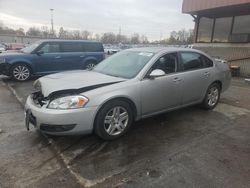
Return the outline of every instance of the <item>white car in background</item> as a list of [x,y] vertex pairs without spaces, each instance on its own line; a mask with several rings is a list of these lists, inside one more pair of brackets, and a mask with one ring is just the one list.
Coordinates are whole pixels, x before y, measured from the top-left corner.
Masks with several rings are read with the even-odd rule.
[[0,44],[0,53],[4,52],[6,49],[4,45],[2,44]]
[[107,46],[109,47],[104,47],[104,51],[107,55],[111,55],[116,53],[120,51],[121,51],[121,49],[115,46]]

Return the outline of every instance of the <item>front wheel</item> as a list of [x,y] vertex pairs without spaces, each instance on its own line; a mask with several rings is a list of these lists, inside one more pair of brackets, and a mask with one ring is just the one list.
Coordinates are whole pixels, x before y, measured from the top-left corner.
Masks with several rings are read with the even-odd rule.
[[95,125],[94,129],[95,129],[96,134],[105,140],[113,140],[120,137],[125,134],[131,125],[133,121],[133,114],[130,105],[124,101],[116,100],[117,101],[112,101],[106,104],[99,112],[96,118]]
[[18,81],[24,81],[28,80],[31,76],[31,71],[29,67],[27,65],[23,64],[18,64],[14,65],[11,69],[11,74],[12,78]]
[[220,87],[217,83],[214,83],[210,85],[207,91],[206,95],[202,104],[204,108],[210,110],[214,109],[217,105],[219,101],[220,97],[221,88]]

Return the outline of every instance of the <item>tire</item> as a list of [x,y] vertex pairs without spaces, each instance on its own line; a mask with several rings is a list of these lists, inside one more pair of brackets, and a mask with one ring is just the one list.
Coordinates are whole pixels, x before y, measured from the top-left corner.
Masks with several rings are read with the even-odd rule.
[[97,63],[94,61],[89,61],[85,63],[84,69],[88,70],[92,70],[96,65]]
[[219,85],[220,84],[214,83],[210,85],[207,90],[206,95],[202,103],[203,108],[209,110],[210,110],[214,109],[217,105],[220,99],[221,89]]
[[130,106],[128,103],[121,100],[115,100],[109,102],[102,107],[99,111],[96,117],[95,121],[94,130],[96,134],[100,137],[105,140],[113,140],[118,138],[125,134],[128,130],[133,122],[133,114]]
[[21,63],[15,65],[11,68],[10,73],[11,77],[15,80],[20,81],[26,81],[30,79],[31,75],[31,70],[29,66],[25,64]]

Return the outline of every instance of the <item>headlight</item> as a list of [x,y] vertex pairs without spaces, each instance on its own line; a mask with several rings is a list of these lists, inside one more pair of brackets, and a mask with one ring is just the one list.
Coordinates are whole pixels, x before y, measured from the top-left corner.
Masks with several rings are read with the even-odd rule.
[[39,80],[37,80],[33,83],[33,87],[38,91],[41,91],[41,84]]
[[6,59],[4,58],[0,58],[0,63],[5,63],[6,61]]
[[67,97],[63,97],[52,100],[49,104],[47,108],[52,109],[63,109],[61,110],[70,109],[75,109],[84,107],[87,104],[88,100],[86,97],[82,96],[65,96]]

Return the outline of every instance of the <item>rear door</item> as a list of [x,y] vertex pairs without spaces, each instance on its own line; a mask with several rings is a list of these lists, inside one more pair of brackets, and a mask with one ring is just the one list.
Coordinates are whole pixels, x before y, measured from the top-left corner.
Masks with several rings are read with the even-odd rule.
[[81,42],[63,42],[61,43],[62,53],[62,65],[61,65],[63,70],[69,70],[80,69],[84,68],[82,63],[85,57],[85,53],[83,51],[83,47]]
[[180,52],[180,58],[182,63],[183,77],[183,94],[182,101],[183,105],[194,103],[202,100],[205,95],[205,94],[210,82],[210,77],[212,69],[213,63],[213,62],[203,55],[199,53],[193,52]]
[[84,57],[85,62],[89,61],[91,59],[95,61],[97,62],[95,63],[98,63],[104,59],[105,57],[103,46],[101,43],[95,42],[85,42],[83,43],[83,47],[85,54],[85,59]]

